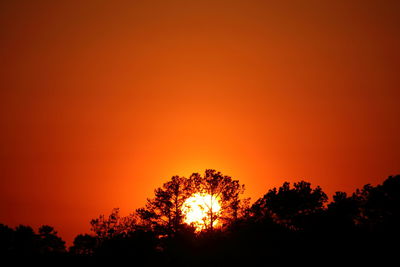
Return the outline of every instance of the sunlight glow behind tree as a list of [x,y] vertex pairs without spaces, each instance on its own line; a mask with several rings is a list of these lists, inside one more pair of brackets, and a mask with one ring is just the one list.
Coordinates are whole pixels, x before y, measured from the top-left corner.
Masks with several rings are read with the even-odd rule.
[[[210,224],[210,213],[214,213],[218,219],[218,217],[221,210],[221,206],[218,199],[211,195],[206,194],[196,193],[187,199],[184,203],[182,208],[182,212],[184,215],[184,222],[195,227],[197,232],[206,229]],[[219,221],[216,218],[212,223],[213,227],[217,226]]]

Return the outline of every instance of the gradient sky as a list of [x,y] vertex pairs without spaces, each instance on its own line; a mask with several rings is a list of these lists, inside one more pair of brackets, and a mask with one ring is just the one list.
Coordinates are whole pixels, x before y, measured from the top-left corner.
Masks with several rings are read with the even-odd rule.
[[52,224],[69,244],[75,235],[89,231],[89,220],[118,206],[124,215],[143,205],[154,189],[174,175],[188,175],[212,167],[239,180],[247,186],[247,194],[254,200],[274,186],[303,179],[320,186],[330,195],[339,190],[351,192],[367,183],[380,184],[387,176],[400,173],[400,1],[166,1],[10,1],[0,1],[0,222],[13,226],[21,223],[36,226],[43,224]]

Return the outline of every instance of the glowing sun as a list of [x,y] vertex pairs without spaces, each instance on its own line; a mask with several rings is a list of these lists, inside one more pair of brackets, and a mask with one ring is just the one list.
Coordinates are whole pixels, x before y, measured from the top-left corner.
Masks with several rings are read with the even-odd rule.
[[214,219],[212,225],[214,228],[218,223],[218,215],[221,211],[221,207],[219,201],[213,196],[205,194],[196,193],[187,199],[184,203],[182,207],[182,211],[185,217],[184,222],[195,227],[196,231],[200,231],[210,226],[210,214],[212,211]]

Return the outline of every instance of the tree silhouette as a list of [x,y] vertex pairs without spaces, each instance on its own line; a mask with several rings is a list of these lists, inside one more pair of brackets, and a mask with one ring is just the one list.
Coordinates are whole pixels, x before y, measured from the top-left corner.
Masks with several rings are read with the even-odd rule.
[[65,252],[65,241],[62,240],[57,234],[53,227],[46,225],[44,225],[39,228],[39,232],[40,244],[41,253],[61,253]]
[[0,224],[0,256],[7,256],[13,254],[15,249],[15,234],[14,230],[6,225],[2,224]]
[[[221,220],[226,224],[235,219],[240,215],[248,201],[239,199],[244,190],[244,186],[240,185],[238,180],[233,180],[230,176],[222,175],[221,173],[211,169],[206,169],[204,176],[194,172],[189,178],[174,176],[160,188],[155,189],[155,198],[148,199],[145,207],[136,210],[137,214],[143,221],[148,226],[152,229],[163,234],[168,234],[175,233],[182,228],[184,216],[182,209],[183,205],[188,198],[194,194],[205,194],[210,197],[210,203],[206,203],[204,208],[206,209],[207,218],[205,218],[204,228],[212,231],[216,220]],[[221,206],[221,211],[216,211],[212,209],[214,200],[218,200]]]
[[0,223],[0,250],[1,260],[5,262],[11,262],[15,265],[19,265],[28,263],[31,264],[34,262],[47,263],[54,263],[61,257],[66,254],[65,243],[57,234],[53,227],[46,225],[41,226],[36,234],[32,227],[23,225],[19,225],[13,229]]
[[328,204],[327,214],[328,216],[328,223],[330,228],[336,231],[344,231],[346,232],[355,230],[357,216],[359,215],[360,210],[359,203],[354,195],[349,197],[346,192],[336,192],[331,203]]
[[[51,226],[44,225],[39,228],[37,233],[29,226],[19,225],[13,229],[0,223],[0,255],[2,260],[17,265],[22,263],[58,265],[65,263],[72,265],[117,265],[130,261],[148,266],[231,266],[235,265],[268,266],[319,266],[328,262],[333,265],[376,266],[388,266],[396,260],[398,247],[394,244],[400,239],[400,176],[390,176],[381,184],[374,186],[368,184],[354,193],[336,192],[331,203],[325,205],[327,197],[320,187],[312,188],[310,183],[303,181],[296,183],[291,187],[286,181],[281,187],[271,189],[248,209],[248,200],[239,198],[245,188],[235,180],[214,170],[206,170],[203,175],[194,173],[189,178],[174,176],[160,188],[156,188],[154,198],[149,199],[145,207],[127,216],[121,216],[118,208],[113,210],[108,216],[102,215],[90,221],[94,235],[81,234],[76,237],[68,252],[65,248],[65,243]],[[221,213],[210,209],[206,216],[205,231],[195,231],[194,226],[184,223],[185,215],[182,211],[182,207],[187,199],[195,194],[207,194],[218,200],[222,208]],[[223,222],[223,227],[214,227],[212,223],[216,221]]]
[[120,216],[119,208],[114,208],[108,217],[101,215],[97,219],[92,219],[90,223],[91,225],[91,230],[95,233],[97,238],[101,240],[109,239],[117,235],[126,234],[135,230],[137,226],[137,219],[135,215],[131,214],[127,216]]
[[16,254],[23,255],[27,257],[30,257],[36,254],[38,254],[39,250],[39,241],[32,227],[23,225],[20,225],[15,228],[14,238],[15,236],[15,250]]
[[116,235],[99,244],[95,251],[100,264],[108,263],[111,264],[126,264],[126,262],[133,261],[138,264],[143,263],[147,265],[152,266],[158,263],[158,252],[157,247],[159,244],[159,240],[154,232],[141,230],[140,229],[126,234]]
[[155,197],[147,199],[147,203],[145,207],[136,210],[138,216],[144,221],[146,225],[158,232],[165,234],[169,234],[177,232],[181,228],[183,216],[182,211],[182,206],[185,201],[193,192],[192,180],[184,177],[173,176],[170,181],[163,184],[163,186],[155,190]]
[[398,232],[399,230],[398,225],[400,225],[400,181],[400,175],[395,176],[391,176],[384,181],[382,185],[378,185],[374,187],[369,184],[365,185],[361,190],[357,190],[353,197],[359,202],[360,211],[357,217],[357,222],[368,230],[371,231],[385,231],[389,230]]
[[93,254],[94,253],[98,243],[96,237],[93,236],[88,234],[81,234],[77,236],[76,236],[73,242],[73,246],[71,246],[70,251],[72,254],[89,256]]
[[[214,223],[216,220],[220,220],[227,224],[238,218],[241,212],[246,208],[247,200],[241,200],[240,196],[244,191],[244,185],[240,185],[239,180],[233,180],[230,176],[224,175],[222,173],[212,169],[207,169],[202,177],[199,173],[192,174],[190,178],[193,182],[195,191],[210,196],[210,202],[208,206],[207,218],[205,228],[212,231],[214,227]],[[219,201],[221,207],[220,211],[214,211],[212,201]]]
[[290,187],[290,183],[286,182],[278,189],[274,188],[268,191],[269,192],[259,199],[253,204],[252,209],[256,214],[261,214],[271,216],[277,222],[296,229],[300,226],[296,223],[300,217],[314,213],[322,210],[328,198],[319,186],[314,189],[311,188],[311,184],[305,181],[301,181],[294,184],[293,188]]

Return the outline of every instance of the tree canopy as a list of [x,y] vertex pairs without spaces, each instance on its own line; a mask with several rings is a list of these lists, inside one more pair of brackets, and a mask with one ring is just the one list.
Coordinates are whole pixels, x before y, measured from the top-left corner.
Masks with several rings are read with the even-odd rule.
[[[159,232],[166,234],[174,233],[185,227],[183,222],[185,218],[182,208],[187,199],[195,194],[201,194],[209,196],[210,202],[203,205],[206,210],[206,218],[204,218],[204,229],[213,231],[215,220],[221,220],[225,225],[238,217],[240,212],[244,206],[245,200],[241,200],[240,196],[244,191],[244,186],[240,185],[239,181],[221,173],[211,169],[207,169],[203,175],[194,172],[189,178],[177,176],[173,176],[170,181],[164,183],[162,187],[157,188],[154,193],[155,197],[147,199],[147,203],[145,207],[136,210],[137,214],[144,224]],[[217,211],[213,210],[212,201],[218,201],[221,205],[221,210]]]

